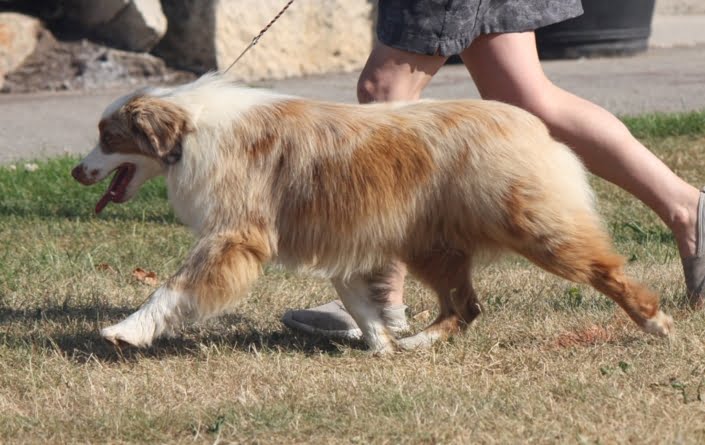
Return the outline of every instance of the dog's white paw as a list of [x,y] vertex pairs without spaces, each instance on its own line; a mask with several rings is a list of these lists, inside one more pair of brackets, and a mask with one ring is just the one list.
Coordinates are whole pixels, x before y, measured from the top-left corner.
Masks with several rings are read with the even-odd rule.
[[101,336],[107,341],[115,345],[119,345],[125,343],[137,347],[149,347],[154,339],[155,329],[155,325],[153,321],[136,316],[138,314],[133,314],[122,322],[105,328],[100,331]]
[[172,336],[175,328],[180,326],[184,319],[192,319],[194,311],[191,305],[191,300],[183,293],[168,289],[162,286],[154,292],[147,302],[137,311],[118,324],[102,329],[100,333],[108,341],[114,344],[126,343],[138,347],[147,347],[151,345],[154,339],[163,335]]
[[376,357],[382,357],[391,355],[400,351],[396,343],[390,342],[383,345],[379,345],[376,347],[370,349],[371,354]]
[[656,335],[663,336],[669,336],[673,331],[673,319],[661,311],[659,311],[655,316],[645,322],[642,328],[645,332]]

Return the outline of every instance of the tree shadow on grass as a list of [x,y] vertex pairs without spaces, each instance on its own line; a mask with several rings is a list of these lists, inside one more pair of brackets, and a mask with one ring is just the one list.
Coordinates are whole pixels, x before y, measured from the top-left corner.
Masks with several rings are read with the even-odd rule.
[[[98,332],[99,327],[126,317],[134,311],[134,307],[95,306],[85,307],[61,307],[18,309],[0,308],[0,325],[13,325],[11,330],[0,333],[0,344],[16,349],[35,348],[53,350],[72,362],[83,363],[94,361],[109,363],[134,362],[143,359],[157,359],[182,356],[197,357],[213,346],[221,349],[233,349],[257,355],[263,352],[285,352],[300,353],[311,356],[320,354],[335,355],[342,354],[339,344],[323,337],[295,333],[283,327],[275,331],[256,329],[252,320],[242,315],[232,314],[219,317],[216,326],[197,326],[187,328],[172,338],[163,338],[156,341],[151,347],[142,349],[126,346],[116,346],[104,341]],[[55,329],[56,325],[67,325],[66,332],[55,334],[48,332]],[[352,347],[365,348],[361,342],[340,342]],[[237,331],[221,329],[218,326],[234,326],[238,326]]]

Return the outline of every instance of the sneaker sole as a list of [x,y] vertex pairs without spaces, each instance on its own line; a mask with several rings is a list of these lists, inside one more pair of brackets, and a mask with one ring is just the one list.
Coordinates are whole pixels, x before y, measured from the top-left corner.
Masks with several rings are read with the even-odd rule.
[[[362,331],[358,328],[346,330],[326,330],[318,328],[305,324],[293,319],[291,313],[287,312],[282,318],[281,320],[284,325],[293,330],[303,332],[310,335],[315,335],[327,338],[330,338],[346,340],[362,340]],[[400,334],[409,331],[409,325],[399,327],[390,327],[389,329],[396,334]]]
[[358,328],[346,330],[326,330],[318,328],[305,324],[293,319],[291,313],[287,312],[282,318],[283,324],[294,330],[303,332],[312,335],[316,335],[328,338],[333,338],[347,340],[362,340],[362,331]]

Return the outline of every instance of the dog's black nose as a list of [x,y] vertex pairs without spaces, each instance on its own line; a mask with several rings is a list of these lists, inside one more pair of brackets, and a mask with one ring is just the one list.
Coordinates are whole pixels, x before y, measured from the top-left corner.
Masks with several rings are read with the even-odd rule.
[[71,174],[74,179],[80,183],[86,185],[90,184],[90,182],[86,176],[84,167],[80,164],[78,165],[72,169]]

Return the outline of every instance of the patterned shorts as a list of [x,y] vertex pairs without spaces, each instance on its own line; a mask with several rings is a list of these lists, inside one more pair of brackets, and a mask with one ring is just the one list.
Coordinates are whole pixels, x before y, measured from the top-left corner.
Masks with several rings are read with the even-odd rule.
[[541,27],[581,15],[583,11],[580,0],[379,0],[377,30],[378,40],[388,46],[420,54],[448,56],[458,54],[468,47],[475,38],[482,34],[532,31]]

